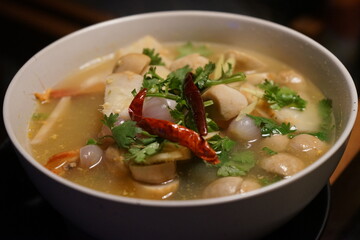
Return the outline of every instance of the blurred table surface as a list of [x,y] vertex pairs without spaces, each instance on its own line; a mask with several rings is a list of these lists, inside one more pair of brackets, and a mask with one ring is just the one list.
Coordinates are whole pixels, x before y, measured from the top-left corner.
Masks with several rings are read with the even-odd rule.
[[[319,42],[336,55],[345,65],[353,77],[359,90],[360,54],[360,0],[322,0],[318,1],[254,0],[212,1],[208,0],[192,1],[161,0],[155,1],[126,1],[66,0],[62,1],[48,0],[20,0],[16,1],[2,0],[0,4],[0,25],[3,33],[0,42],[0,89],[1,103],[8,84],[18,69],[35,53],[50,43],[67,34],[95,23],[118,17],[147,12],[171,10],[207,10],[237,13],[266,19],[290,27],[303,33]],[[360,239],[360,189],[357,184],[360,180],[360,143],[360,118],[358,112],[358,117],[345,152],[336,170],[330,179],[331,189],[331,205],[328,220],[320,240],[345,239]],[[0,143],[7,140],[7,136],[1,121],[0,130]]]

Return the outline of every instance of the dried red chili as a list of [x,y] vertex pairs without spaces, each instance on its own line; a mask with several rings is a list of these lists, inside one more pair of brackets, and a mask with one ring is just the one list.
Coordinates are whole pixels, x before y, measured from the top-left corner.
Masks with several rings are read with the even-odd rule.
[[156,135],[163,138],[173,142],[176,142],[183,146],[187,147],[197,156],[208,162],[215,164],[219,163],[218,157],[216,153],[204,139],[196,132],[183,126],[173,123],[169,121],[150,118],[142,118],[142,110],[143,104],[146,94],[146,89],[144,88],[137,94],[131,103],[129,107],[129,114],[132,120],[137,122],[137,125],[143,129],[151,134]]
[[193,79],[193,75],[190,71],[186,76],[184,83],[184,95],[186,100],[190,107],[192,113],[194,117],[196,125],[198,131],[201,136],[206,136],[208,132],[207,127],[205,109],[201,95],[200,91],[194,83]]

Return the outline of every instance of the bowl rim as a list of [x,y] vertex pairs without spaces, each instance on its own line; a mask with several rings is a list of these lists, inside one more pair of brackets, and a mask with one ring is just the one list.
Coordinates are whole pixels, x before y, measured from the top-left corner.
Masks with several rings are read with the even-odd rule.
[[[240,14],[214,11],[182,10],[175,10],[173,11],[162,11],[136,14],[117,18],[98,23],[81,29],[67,35],[59,39],[42,49],[27,61],[14,76],[7,89],[3,105],[3,116],[6,130],[11,141],[17,150],[31,165],[51,179],[72,189],[94,197],[127,204],[160,207],[189,207],[213,205],[225,203],[259,196],[273,191],[299,179],[313,171],[321,165],[341,147],[347,140],[354,125],[357,113],[358,103],[356,88],[351,76],[343,64],[329,50],[310,38],[296,31],[282,25],[266,20]],[[88,188],[72,182],[48,171],[29,154],[19,142],[16,138],[11,126],[10,120],[8,116],[11,92],[15,84],[31,62],[39,58],[49,50],[74,37],[81,34],[111,25],[129,21],[133,21],[156,17],[175,17],[178,16],[195,16],[217,18],[225,18],[231,20],[244,21],[248,21],[260,24],[295,37],[315,47],[337,65],[350,87],[350,97],[353,101],[352,110],[347,124],[332,148],[316,161],[298,173],[287,179],[272,184],[250,192],[222,197],[206,199],[184,200],[156,200],[133,198],[110,194]]]

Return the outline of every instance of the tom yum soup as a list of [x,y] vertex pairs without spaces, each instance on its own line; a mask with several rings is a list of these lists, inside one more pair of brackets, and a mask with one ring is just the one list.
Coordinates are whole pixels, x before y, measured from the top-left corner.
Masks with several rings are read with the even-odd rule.
[[245,193],[292,176],[314,162],[328,150],[332,143],[334,129],[331,103],[311,82],[311,76],[304,76],[282,63],[263,55],[230,46],[196,42],[162,44],[149,35],[113,53],[85,63],[80,70],[51,89],[35,94],[38,104],[29,125],[29,140],[33,156],[50,171],[74,182],[96,190],[123,196],[152,199],[187,199],[210,198]]

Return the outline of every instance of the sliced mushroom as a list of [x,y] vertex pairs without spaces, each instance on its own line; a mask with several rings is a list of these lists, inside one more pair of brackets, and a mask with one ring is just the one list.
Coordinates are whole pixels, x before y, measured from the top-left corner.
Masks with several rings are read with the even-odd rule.
[[124,119],[129,119],[128,108],[133,98],[132,92],[134,88],[138,91],[142,85],[143,78],[142,76],[129,71],[124,72],[111,74],[106,79],[106,84],[104,101],[103,108],[102,112],[107,115],[109,115],[112,113],[117,113]]
[[235,89],[223,84],[219,84],[221,85],[216,85],[211,87],[202,94],[203,100],[212,100],[213,104],[206,108],[211,118],[216,122],[221,121],[227,121],[237,116],[243,108],[247,106],[248,102],[245,96],[241,93]]
[[133,178],[138,181],[150,184],[160,184],[166,182],[175,178],[176,176],[176,164],[173,160],[172,162],[166,162],[155,164],[144,165],[134,164],[130,164],[129,167]]
[[254,72],[262,69],[265,65],[261,61],[250,55],[245,53],[233,50],[232,50],[225,53],[225,57],[227,58],[234,57],[236,61],[235,70],[234,72],[246,72],[246,73],[250,72]]
[[204,189],[203,194],[203,198],[210,198],[226,196],[233,195],[240,192],[241,186],[243,182],[243,178],[239,177],[223,177],[216,180],[211,183]]
[[137,197],[143,198],[160,200],[163,199],[167,199],[173,195],[176,192],[179,187],[179,182],[178,178],[173,180],[162,184],[154,185],[150,184],[146,184],[134,181],[135,191]]
[[186,66],[187,65],[194,71],[199,67],[203,67],[210,62],[209,61],[207,58],[206,58],[197,53],[194,53],[180,58],[174,61],[170,66],[170,70],[173,71]]
[[151,60],[149,56],[143,54],[137,53],[129,53],[129,54],[122,56],[117,62],[114,68],[113,73],[128,71],[130,71],[137,74],[141,74],[143,71],[149,64]]
[[302,160],[290,154],[286,153],[279,153],[274,155],[260,160],[258,164],[260,167],[269,172],[275,173],[285,177],[294,175],[295,174],[306,167]]
[[177,144],[171,143],[166,143],[163,148],[161,152],[147,158],[147,163],[153,164],[156,163],[167,162],[171,162],[191,159],[192,155],[190,150],[186,147]]

